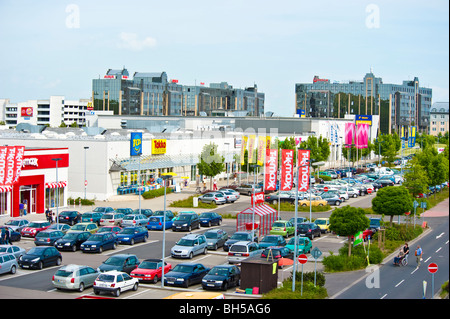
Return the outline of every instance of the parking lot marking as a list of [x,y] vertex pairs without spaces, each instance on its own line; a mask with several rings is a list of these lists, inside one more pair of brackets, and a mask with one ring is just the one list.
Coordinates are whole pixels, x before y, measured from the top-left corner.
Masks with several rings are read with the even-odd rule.
[[429,257],[424,261],[425,263],[429,261],[431,258],[431,256]]
[[133,245],[120,245],[119,243],[118,247],[124,247],[119,249],[113,250],[112,250],[104,254],[104,255],[108,256],[112,254],[114,254],[121,251],[129,249],[131,247],[137,247],[141,245],[149,244],[154,243],[160,241],[158,240],[151,240],[149,241],[140,243]]
[[395,287],[397,287],[405,281],[403,280],[399,282]]
[[384,295],[379,299],[384,299],[387,295],[386,293],[385,295]]

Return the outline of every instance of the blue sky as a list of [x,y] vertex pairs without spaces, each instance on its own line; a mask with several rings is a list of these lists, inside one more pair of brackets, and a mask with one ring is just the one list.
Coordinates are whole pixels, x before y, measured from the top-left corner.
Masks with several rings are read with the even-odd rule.
[[93,78],[103,77],[108,68],[118,69],[124,66],[131,72],[166,72],[171,79],[177,79],[180,84],[188,85],[226,81],[235,87],[245,88],[257,84],[259,91],[266,93],[266,111],[273,111],[282,116],[292,116],[294,111],[295,83],[311,82],[315,75],[335,81],[361,80],[370,69],[386,83],[400,84],[417,76],[421,86],[433,88],[433,102],[449,101],[449,0],[410,1],[358,0],[329,1],[273,0],[240,0],[218,1],[214,0],[172,1],[137,0],[121,1],[42,0],[36,1],[0,0],[0,62],[0,98],[9,98],[14,103],[34,99],[47,99],[52,95],[63,95],[68,99],[90,98]]

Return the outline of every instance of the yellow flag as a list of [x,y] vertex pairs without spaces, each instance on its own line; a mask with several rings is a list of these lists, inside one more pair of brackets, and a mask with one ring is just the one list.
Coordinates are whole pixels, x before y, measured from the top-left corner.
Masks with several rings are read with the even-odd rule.
[[254,135],[250,135],[248,139],[248,163],[254,163],[255,161],[254,154],[253,150],[254,150],[256,136]]
[[241,155],[240,157],[241,165],[244,165],[245,163],[245,152],[247,145],[248,138],[247,136],[243,136],[242,138],[241,147]]
[[257,165],[262,166],[264,165],[265,154],[266,150],[266,137],[264,136],[259,136],[258,139],[258,144],[257,161]]

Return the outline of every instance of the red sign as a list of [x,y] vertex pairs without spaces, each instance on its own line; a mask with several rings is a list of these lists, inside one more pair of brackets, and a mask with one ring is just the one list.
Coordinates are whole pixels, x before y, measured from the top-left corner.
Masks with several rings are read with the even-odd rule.
[[374,191],[373,190],[372,188],[368,188],[367,190],[368,194],[370,194]]
[[32,154],[37,150],[28,150],[23,159],[22,166],[22,170],[27,170],[55,168],[57,163],[51,159],[58,158],[62,158],[58,162],[58,168],[65,167],[69,167],[69,154],[63,151],[68,149],[62,149],[61,151],[57,150],[51,150],[55,153],[51,154]]
[[309,188],[310,174],[309,170],[310,150],[299,150],[298,153],[299,170],[298,183],[298,191],[302,191],[304,192],[308,190]]
[[0,186],[10,186],[15,183],[18,179],[21,173],[25,146],[0,146]]
[[257,204],[264,203],[264,193],[262,192],[258,193],[256,193],[253,197],[253,195],[252,193],[251,200],[251,205],[253,205],[254,197],[255,195],[256,202],[255,200],[255,205]]
[[173,79],[172,82],[173,83],[178,83],[178,80],[177,79]]
[[292,189],[293,185],[293,171],[294,169],[293,164],[294,152],[293,150],[283,149],[282,152],[281,157],[282,155],[281,171],[280,190],[283,191],[289,191]]
[[105,74],[104,79],[114,79],[117,77],[114,75],[106,75]]
[[305,264],[307,261],[308,260],[306,255],[304,254],[302,254],[298,256],[298,260],[301,264]]
[[277,179],[278,165],[278,150],[276,149],[267,149],[266,152],[265,176],[265,190],[276,190]]
[[428,267],[428,271],[433,274],[437,272],[438,271],[438,267],[436,263],[430,263]]
[[21,107],[21,116],[24,117],[32,117],[33,115],[33,108],[31,107]]
[[323,190],[326,192],[329,190],[328,187],[325,186]]

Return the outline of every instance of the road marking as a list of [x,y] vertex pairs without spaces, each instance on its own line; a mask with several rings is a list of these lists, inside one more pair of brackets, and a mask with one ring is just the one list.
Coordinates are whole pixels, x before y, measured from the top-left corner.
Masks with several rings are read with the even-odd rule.
[[425,263],[429,261],[431,258],[431,256],[429,257],[424,261]]
[[434,252],[436,253],[440,251],[442,247],[441,247]]
[[413,274],[420,268],[416,268],[410,273]]
[[[140,292],[139,292],[123,298],[121,299],[129,299],[144,293],[149,292],[149,291],[150,290],[145,290]],[[151,291],[150,292],[154,292],[152,291]]]
[[384,299],[387,295],[386,293],[385,295],[384,295],[379,299]]
[[140,243],[133,245],[125,245],[119,244],[117,248],[122,247],[124,248],[117,249],[113,249],[106,253],[103,254],[107,256],[108,256],[112,254],[116,254],[117,252],[121,252],[121,251],[129,249],[132,247],[137,247],[142,245],[154,243],[160,241],[158,240],[151,240],[149,241]]
[[403,280],[399,282],[395,287],[397,287],[405,281]]
[[322,238],[322,236],[316,239],[315,240],[315,241],[319,241],[320,240],[328,237],[328,235],[324,236]]
[[436,239],[438,239],[444,235],[446,233],[442,232],[440,235],[436,236]]

